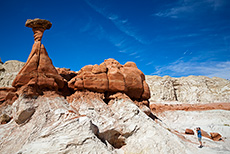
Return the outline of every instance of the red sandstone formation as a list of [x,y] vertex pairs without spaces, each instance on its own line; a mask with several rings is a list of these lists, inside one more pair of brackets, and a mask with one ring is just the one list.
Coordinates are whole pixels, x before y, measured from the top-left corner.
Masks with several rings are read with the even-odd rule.
[[194,135],[194,131],[192,129],[188,129],[188,127],[185,131],[185,134]]
[[210,133],[212,140],[217,141],[221,140],[221,136],[222,137],[219,133],[212,132]]
[[11,105],[17,98],[18,97],[16,93],[15,94],[16,89],[13,87],[1,87],[0,90],[0,108],[5,105],[8,104],[10,104]]
[[16,77],[12,84],[13,87],[16,87],[19,92],[28,95],[38,95],[44,93],[42,92],[48,90],[57,91],[63,88],[65,83],[64,84],[64,79],[59,75],[57,71],[53,65],[43,44],[41,44],[41,40],[43,35],[43,33],[46,29],[50,29],[52,25],[49,21],[41,19],[39,19],[29,20],[31,19],[27,20],[25,25],[28,27],[32,28],[32,29],[34,33],[34,41],[35,41],[30,54],[25,65],[24,66],[20,71]]
[[80,100],[80,101],[84,100],[86,102],[90,102],[90,100],[97,99],[104,99],[104,94],[102,93],[97,93],[89,91],[76,91],[75,93],[70,96],[67,97],[67,101],[70,102],[76,101]]
[[73,89],[74,91],[79,90],[88,90],[96,92],[105,93],[107,93],[109,99],[109,95],[112,95],[118,92],[124,93],[128,95],[131,99],[138,100],[146,100],[150,98],[150,93],[149,88],[146,82],[145,81],[145,77],[143,73],[137,68],[136,64],[132,62],[128,62],[124,65],[122,65],[117,61],[113,59],[108,59],[99,65],[88,65],[83,67],[74,78],[71,79],[68,83],[69,88]]
[[77,75],[77,73],[73,71],[69,70],[71,69],[65,68],[56,68],[56,70],[57,70],[59,75],[60,75],[67,81],[71,80],[71,79]]
[[201,129],[201,131],[202,137],[206,137],[207,138],[212,139],[211,135],[205,131]]
[[213,110],[219,109],[226,110],[230,110],[230,103],[211,103],[207,104],[152,104],[150,105],[150,109],[155,112],[173,111],[177,110],[192,111],[196,111]]

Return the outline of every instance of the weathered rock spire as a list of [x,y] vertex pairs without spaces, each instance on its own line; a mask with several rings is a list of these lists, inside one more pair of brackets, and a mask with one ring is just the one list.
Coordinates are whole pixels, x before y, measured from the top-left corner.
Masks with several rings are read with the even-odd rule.
[[28,27],[32,28],[32,29],[34,33],[34,42],[31,53],[30,54],[25,65],[24,66],[20,71],[16,77],[12,84],[12,86],[17,88],[19,91],[21,93],[29,95],[37,95],[41,94],[45,91],[49,90],[53,91],[57,91],[62,88],[64,87],[64,82],[63,78],[59,75],[57,71],[53,65],[43,44],[41,44],[41,41],[44,31],[51,28],[52,24],[50,21],[42,19],[28,19],[26,22],[25,26]]
[[25,24],[26,27],[32,28],[32,29],[34,33],[34,38],[35,42],[37,41],[41,41],[43,34],[46,29],[50,29],[52,25],[52,23],[51,22],[47,20],[41,19],[35,18],[37,19],[30,20],[32,19],[28,19]]

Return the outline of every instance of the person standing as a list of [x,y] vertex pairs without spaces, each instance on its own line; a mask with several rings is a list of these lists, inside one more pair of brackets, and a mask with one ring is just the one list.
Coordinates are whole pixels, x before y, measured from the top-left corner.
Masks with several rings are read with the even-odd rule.
[[198,139],[198,140],[200,144],[199,148],[200,148],[204,147],[202,145],[202,140],[201,142],[202,136],[200,127],[198,127],[196,128]]

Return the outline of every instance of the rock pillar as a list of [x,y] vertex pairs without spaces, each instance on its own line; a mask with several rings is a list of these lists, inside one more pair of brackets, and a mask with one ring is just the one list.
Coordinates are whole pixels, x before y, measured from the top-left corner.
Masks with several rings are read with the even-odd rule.
[[20,71],[13,82],[12,85],[14,87],[21,93],[28,95],[28,96],[39,95],[43,94],[44,91],[58,91],[64,87],[64,79],[60,76],[55,68],[52,63],[44,46],[41,42],[42,37],[45,30],[51,28],[52,24],[50,21],[42,19],[28,19],[26,22],[25,26],[31,28],[33,28],[32,29],[34,33],[34,43],[30,54],[25,65],[24,66]]

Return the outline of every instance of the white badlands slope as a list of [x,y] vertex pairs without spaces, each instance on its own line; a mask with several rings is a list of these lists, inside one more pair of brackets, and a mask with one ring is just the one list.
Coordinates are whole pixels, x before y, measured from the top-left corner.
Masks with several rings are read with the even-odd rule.
[[[113,104],[109,105],[105,104],[102,100],[96,99],[86,102],[82,99],[81,101],[75,102],[69,105],[65,100],[59,97],[53,98],[46,98],[40,97],[36,99],[19,98],[13,105],[13,113],[14,119],[20,120],[27,119],[26,123],[18,124],[13,120],[9,124],[0,125],[0,153],[4,154],[19,153],[25,154],[38,153],[147,153],[213,153],[229,153],[229,128],[223,124],[229,123],[229,111],[215,111],[211,125],[216,120],[220,124],[218,130],[222,130],[222,136],[226,135],[224,141],[215,142],[204,138],[205,143],[205,147],[201,149],[197,148],[198,144],[195,136],[188,136],[194,143],[182,139],[169,130],[172,129],[182,131],[187,127],[193,128],[199,125],[205,128],[209,128],[209,121],[213,111],[202,114],[204,123],[203,121],[190,118],[193,116],[197,117],[198,112],[189,112],[184,116],[178,111],[171,113],[166,112],[159,117],[162,121],[155,122],[144,113],[130,100],[115,100]],[[29,114],[31,110],[35,111],[33,115]],[[216,112],[220,112],[217,117]],[[175,121],[174,117],[178,117]]]

